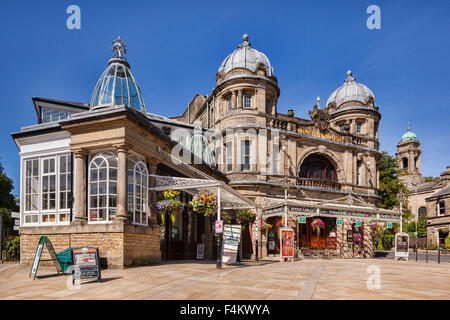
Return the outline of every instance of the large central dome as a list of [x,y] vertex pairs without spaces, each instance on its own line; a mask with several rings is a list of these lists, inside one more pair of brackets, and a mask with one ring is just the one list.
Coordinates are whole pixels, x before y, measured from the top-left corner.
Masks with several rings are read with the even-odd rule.
[[269,60],[266,55],[252,48],[247,34],[243,34],[243,43],[239,45],[237,49],[232,53],[226,57],[219,68],[218,72],[222,72],[225,74],[233,69],[238,68],[244,68],[249,70],[255,72],[258,64],[263,64],[266,69],[266,75],[270,77],[273,76],[273,69],[271,65]]
[[349,70],[347,73],[347,77],[344,81],[344,84],[333,92],[330,96],[326,104],[327,107],[331,103],[335,103],[337,108],[343,104],[350,101],[357,101],[366,104],[368,101],[368,99],[375,99],[372,91],[366,86],[360,83],[357,83],[355,78],[352,75],[352,71]]

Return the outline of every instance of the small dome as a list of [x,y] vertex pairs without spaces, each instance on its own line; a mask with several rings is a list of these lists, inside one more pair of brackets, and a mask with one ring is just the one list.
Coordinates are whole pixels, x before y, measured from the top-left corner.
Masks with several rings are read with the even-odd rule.
[[271,65],[269,60],[266,55],[252,48],[250,43],[248,41],[249,38],[247,34],[243,34],[243,43],[239,45],[237,49],[232,53],[226,57],[219,68],[218,72],[222,72],[225,74],[235,68],[244,68],[248,69],[255,73],[257,64],[262,63],[266,68],[266,73],[269,77],[273,76],[273,69]]
[[130,65],[122,54],[126,52],[125,47],[126,45],[118,38],[114,43],[113,50],[116,50],[117,58],[113,58],[109,60],[107,69],[103,73],[98,81],[93,93],[90,104],[90,110],[105,107],[125,105],[126,107],[135,109],[141,112],[146,113],[145,105],[141,91],[130,70]]
[[416,134],[410,131],[410,125],[408,124],[407,132],[402,136],[401,141],[402,142],[409,140],[417,140],[417,138]]
[[366,105],[368,97],[375,99],[374,95],[370,89],[364,85],[356,82],[356,79],[352,77],[352,71],[347,71],[347,77],[344,81],[344,84],[333,92],[328,99],[326,106],[333,102],[336,103],[337,108],[341,105],[347,102],[352,101],[358,101]]

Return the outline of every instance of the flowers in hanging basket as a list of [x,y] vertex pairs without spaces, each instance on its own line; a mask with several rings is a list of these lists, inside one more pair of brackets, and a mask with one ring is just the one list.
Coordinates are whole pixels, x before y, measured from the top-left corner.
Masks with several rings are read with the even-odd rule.
[[239,224],[241,224],[244,229],[248,226],[254,223],[256,217],[255,213],[250,210],[246,209],[248,210],[238,210],[236,219]]
[[230,224],[231,222],[231,218],[227,211],[222,211],[221,214],[221,219],[223,220],[224,224]]
[[202,192],[198,195],[195,195],[191,201],[188,203],[192,206],[193,210],[206,216],[208,216],[214,214],[217,208],[217,198],[215,194],[213,193],[206,192]]
[[325,224],[321,219],[317,218],[316,220],[315,218],[311,224],[312,229],[313,228],[317,234],[318,238],[320,234],[320,229],[321,229],[325,228]]
[[273,227],[272,225],[264,222],[262,222],[261,225],[261,230],[262,232],[267,231],[265,230],[271,231]]
[[156,202],[155,207],[160,213],[163,226],[165,222],[165,214],[166,212],[170,215],[172,223],[175,223],[176,215],[181,213],[184,209],[184,205],[179,199],[180,192],[175,190],[167,190],[163,192],[163,200]]

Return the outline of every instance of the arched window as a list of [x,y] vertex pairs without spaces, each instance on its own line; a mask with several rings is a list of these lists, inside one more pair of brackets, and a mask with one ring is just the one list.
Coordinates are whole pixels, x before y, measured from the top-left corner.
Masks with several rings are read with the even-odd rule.
[[117,156],[112,152],[103,152],[94,156],[90,162],[89,167],[89,183],[88,192],[89,196],[88,203],[88,209],[89,222],[105,222],[110,221],[115,217],[116,213],[117,183]]
[[407,158],[403,158],[402,161],[402,168],[404,169],[408,169],[408,160]]
[[128,160],[128,214],[133,224],[144,225],[148,225],[148,171],[145,163],[141,160],[134,156],[130,156]]
[[425,206],[423,206],[419,208],[418,211],[418,216],[419,218],[424,215],[426,216],[427,212],[427,210]]
[[337,182],[338,181],[336,172],[335,168],[331,162],[325,157],[321,155],[316,154],[312,154],[305,159],[302,164],[300,170],[300,175],[298,175],[302,178],[308,178],[312,179],[325,180]]

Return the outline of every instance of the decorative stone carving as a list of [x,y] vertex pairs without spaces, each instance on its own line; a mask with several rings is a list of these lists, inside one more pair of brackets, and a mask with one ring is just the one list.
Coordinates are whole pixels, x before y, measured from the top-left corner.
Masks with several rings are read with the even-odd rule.
[[315,103],[313,110],[308,112],[314,124],[314,126],[322,132],[327,131],[329,124],[329,122],[331,118],[328,112],[324,111],[325,110],[318,108],[320,107],[316,104]]

